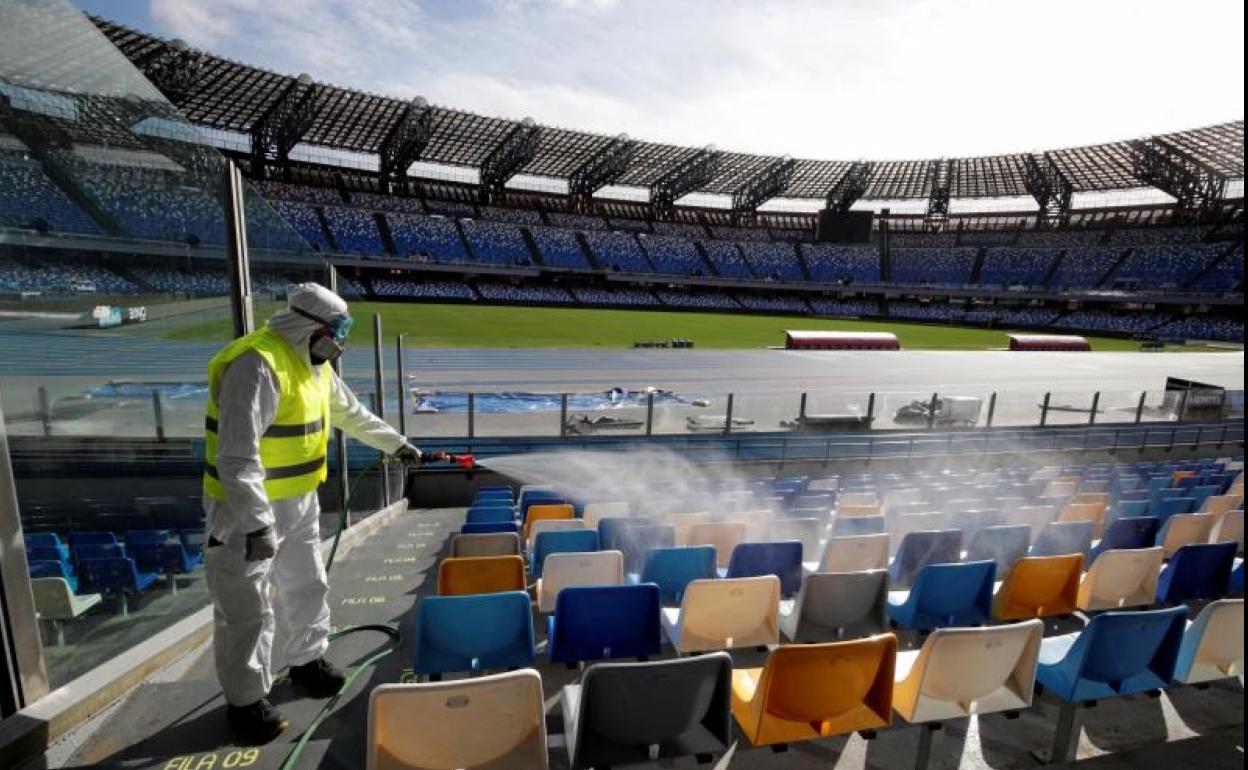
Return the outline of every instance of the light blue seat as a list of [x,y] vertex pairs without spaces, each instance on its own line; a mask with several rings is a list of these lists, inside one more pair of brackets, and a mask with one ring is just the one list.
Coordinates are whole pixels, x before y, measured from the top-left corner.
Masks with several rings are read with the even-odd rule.
[[1047,524],[1033,543],[1029,552],[1031,556],[1049,556],[1082,553],[1085,557],[1085,561],[1090,554],[1095,522],[1089,521],[1073,521],[1071,522],[1054,522]]
[[908,533],[904,536],[890,565],[890,587],[903,588],[910,586],[921,569],[932,564],[954,563],[960,561],[961,541],[962,534],[960,530],[926,530]]
[[1104,551],[1117,549],[1138,549],[1152,546],[1157,535],[1158,523],[1157,518],[1145,516],[1135,516],[1111,520],[1106,527],[1102,538],[1092,550],[1089,561],[1093,561]]
[[886,529],[885,516],[834,516],[832,522],[832,537],[843,537],[870,534],[883,534]]
[[1159,520],[1159,527],[1164,528],[1167,521],[1174,515],[1192,513],[1197,510],[1195,498],[1190,497],[1174,497],[1164,499],[1152,507],[1152,514]]
[[546,557],[553,553],[574,553],[593,552],[598,550],[598,533],[593,530],[556,530],[539,533],[535,539],[529,564],[530,575],[535,578],[542,578],[542,570]]
[[478,534],[507,532],[519,534],[520,530],[519,525],[513,520],[511,521],[489,522],[466,522],[460,529],[460,534]]
[[162,542],[146,542],[136,543],[132,548],[133,555],[138,567],[143,570],[165,575],[184,574],[190,573],[203,562],[203,554],[199,551],[191,551],[184,546],[180,539],[173,537]]
[[734,546],[725,574],[725,578],[738,578],[774,575],[780,580],[782,597],[790,597],[796,594],[801,587],[803,574],[802,569],[803,546],[801,542],[795,540],[771,542],[745,542]]
[[528,667],[534,665],[535,647],[530,598],[524,591],[511,591],[488,594],[453,596],[427,596],[417,604],[414,629],[415,653],[413,672],[435,678],[447,673],[458,672],[480,673],[487,670]]
[[1095,615],[1081,632],[1042,639],[1036,682],[1057,698],[1068,703],[1086,702],[1165,688],[1172,681],[1187,617],[1186,607],[1138,611],[1111,611]]
[[888,614],[891,621],[901,628],[921,630],[953,626],[974,626],[987,622],[991,614],[996,564],[990,560],[972,562],[928,564],[919,571],[910,591],[889,591]]
[[970,541],[967,545],[964,560],[969,562],[973,561],[992,560],[996,564],[996,577],[1003,580],[1010,572],[1015,562],[1027,555],[1030,542],[1030,526],[1024,525],[1003,525],[986,527],[977,531],[970,536]]
[[479,499],[474,500],[470,508],[478,508],[482,509],[493,508],[502,508],[510,510],[514,513],[515,507],[513,503],[509,500],[504,498],[493,499],[489,498]]
[[79,563],[80,580],[92,591],[106,595],[135,594],[144,592],[156,582],[159,576],[155,573],[139,571],[132,559],[123,557],[110,557],[84,560]]
[[126,547],[117,541],[110,543],[90,543],[75,545],[72,550],[75,560],[79,563],[89,560],[124,558],[129,556]]
[[716,578],[716,549],[709,545],[669,547],[651,549],[644,554],[640,575],[630,575],[630,582],[652,583],[659,586],[661,601],[666,604],[679,604],[689,583],[695,580]]
[[1185,602],[1194,599],[1211,600],[1223,597],[1227,592],[1236,557],[1237,545],[1234,541],[1209,544],[1192,544],[1179,547],[1163,568],[1158,580],[1156,597],[1159,603]]
[[620,532],[627,527],[642,526],[654,523],[650,519],[643,517],[605,517],[598,520],[597,524],[600,546],[603,550],[621,550],[618,544],[617,539]]
[[1151,502],[1148,500],[1120,500],[1111,509],[1111,519],[1142,517],[1148,517],[1151,507]]
[[661,604],[658,586],[648,583],[636,585],[565,587],[558,594],[555,611],[548,621],[548,654],[552,663],[576,663],[584,661],[628,657],[645,657],[658,655],[661,649]]
[[509,507],[484,508],[474,507],[468,510],[466,517],[466,522],[471,523],[487,523],[514,522],[514,513],[513,508]]
[[1235,565],[1231,573],[1228,586],[1228,594],[1233,595],[1243,595],[1245,592],[1245,571],[1243,559],[1236,559]]
[[658,548],[669,548],[675,546],[676,531],[674,525],[647,522],[640,525],[625,527],[616,534],[615,547],[623,553],[625,573],[637,573],[641,570],[646,552]]

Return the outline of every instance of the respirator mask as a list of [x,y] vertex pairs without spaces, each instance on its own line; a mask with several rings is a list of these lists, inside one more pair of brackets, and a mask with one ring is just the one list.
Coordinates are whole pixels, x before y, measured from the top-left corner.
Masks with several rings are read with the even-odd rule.
[[323,328],[313,334],[309,343],[309,353],[312,363],[318,364],[335,361],[345,352],[346,340],[353,323],[353,318],[347,315],[331,320],[318,317],[299,308],[293,306],[291,310],[297,314],[321,325]]

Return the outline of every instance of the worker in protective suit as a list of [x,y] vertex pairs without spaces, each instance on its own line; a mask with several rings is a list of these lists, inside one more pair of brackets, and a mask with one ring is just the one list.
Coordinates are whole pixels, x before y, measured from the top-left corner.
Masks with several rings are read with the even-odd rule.
[[214,608],[214,647],[216,670],[226,698],[228,723],[243,742],[266,743],[286,728],[286,719],[267,699],[273,678],[273,657],[290,665],[290,680],[297,689],[317,698],[330,697],[344,685],[345,675],[325,660],[330,626],[327,577],[320,554],[318,487],[327,475],[326,457],[331,426],[413,467],[443,455],[418,452],[405,438],[363,406],[328,364],[342,354],[352,321],[346,302],[320,285],[309,283],[288,287],[288,307],[274,314],[265,327],[232,342],[210,360],[203,495],[209,537],[205,553],[206,577]]

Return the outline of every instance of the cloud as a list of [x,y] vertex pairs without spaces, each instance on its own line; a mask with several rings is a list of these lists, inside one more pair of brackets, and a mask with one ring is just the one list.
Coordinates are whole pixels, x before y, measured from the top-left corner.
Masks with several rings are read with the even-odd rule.
[[436,103],[510,117],[532,116],[539,122],[655,140],[818,158],[894,158],[972,155],[1114,140],[1242,117],[1244,98],[1243,2],[1192,0],[1179,11],[1167,2],[1051,0],[1042,6],[979,0],[627,0],[149,0],[157,30],[242,61],[289,73],[307,71],[319,80],[402,97],[421,93]]

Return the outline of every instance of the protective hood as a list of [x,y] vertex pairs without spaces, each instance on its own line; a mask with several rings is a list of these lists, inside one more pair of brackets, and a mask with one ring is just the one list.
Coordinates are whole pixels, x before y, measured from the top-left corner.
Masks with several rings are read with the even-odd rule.
[[309,360],[309,339],[322,325],[290,309],[297,308],[313,316],[329,320],[348,315],[348,307],[345,301],[324,287],[316,283],[291,284],[287,289],[288,308],[277,311],[268,321],[268,326],[290,344],[305,361]]

